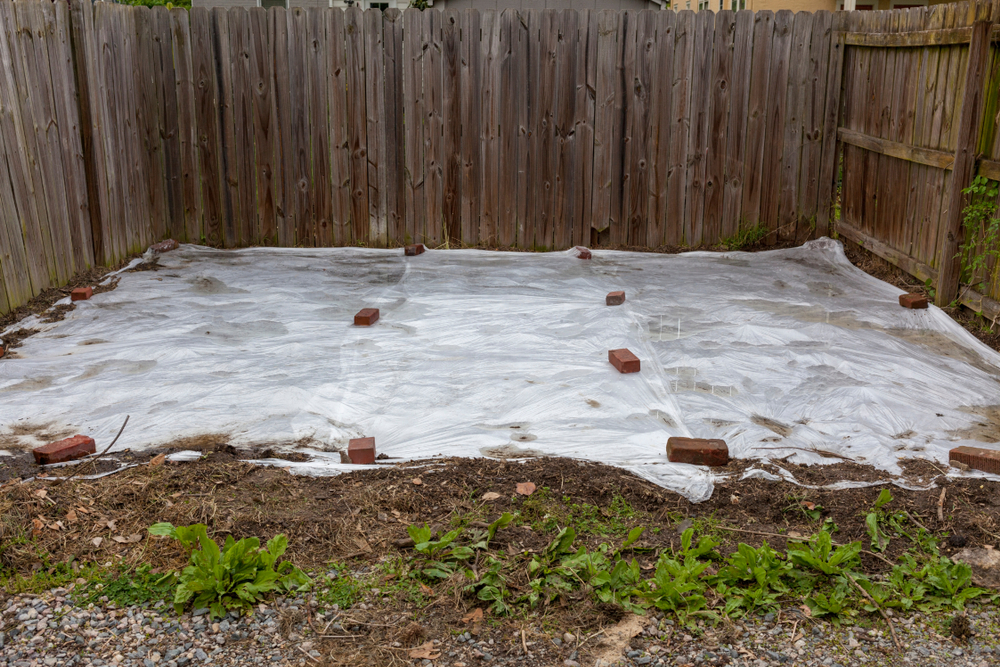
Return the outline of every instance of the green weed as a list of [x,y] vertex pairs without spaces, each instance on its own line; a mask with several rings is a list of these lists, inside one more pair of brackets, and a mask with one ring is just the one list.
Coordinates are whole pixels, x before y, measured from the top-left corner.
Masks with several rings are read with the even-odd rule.
[[289,561],[278,562],[287,547],[287,538],[280,534],[271,539],[262,550],[258,538],[244,538],[236,542],[230,534],[221,550],[216,542],[208,537],[206,526],[200,524],[184,527],[176,527],[168,523],[158,523],[149,528],[150,535],[175,537],[190,553],[190,564],[178,575],[172,573],[163,578],[177,577],[177,582],[173,602],[178,614],[191,602],[196,607],[208,607],[214,617],[222,617],[230,610],[247,610],[269,593],[307,590],[313,581]]

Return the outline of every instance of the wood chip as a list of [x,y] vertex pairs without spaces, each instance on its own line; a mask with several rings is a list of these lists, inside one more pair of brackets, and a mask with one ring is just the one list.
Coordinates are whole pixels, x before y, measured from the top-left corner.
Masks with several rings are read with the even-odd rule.
[[412,480],[412,484],[417,485],[419,485],[418,486],[423,484],[421,478],[417,477]]
[[497,499],[501,498],[501,494],[494,492],[487,492],[482,496],[482,500],[487,501],[497,500]]
[[149,461],[148,466],[151,467],[156,467],[164,463],[165,459],[165,454],[161,453]]

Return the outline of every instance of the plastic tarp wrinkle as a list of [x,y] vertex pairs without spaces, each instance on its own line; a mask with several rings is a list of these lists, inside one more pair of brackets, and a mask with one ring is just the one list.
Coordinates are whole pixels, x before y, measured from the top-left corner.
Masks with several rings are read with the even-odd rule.
[[[723,438],[735,458],[785,458],[814,465],[838,461],[805,450],[827,451],[899,475],[901,458],[922,457],[945,464],[948,450],[964,440],[999,440],[1000,359],[937,308],[915,311],[898,307],[899,290],[852,267],[836,241],[821,239],[793,249],[756,253],[646,254],[595,250],[591,262],[578,261],[570,251],[544,254],[452,250],[405,257],[401,250],[255,248],[229,252],[190,245],[159,257],[159,269],[123,274],[118,288],[81,303],[60,323],[20,322],[41,329],[0,366],[0,442],[29,447],[31,424],[83,433],[108,442],[127,413],[133,417],[116,448],[180,447],[196,436],[221,433],[233,445],[293,446],[315,454],[309,463],[279,462],[300,473],[333,474],[344,469],[338,452],[352,438],[374,435],[378,452],[406,460],[446,456],[564,456],[621,466],[696,501],[711,497],[714,479],[708,469],[666,462],[665,445],[668,436]],[[625,347],[642,360],[642,372],[621,376],[607,360],[607,350]],[[354,327],[353,315],[363,307],[380,308],[381,318],[373,327]],[[605,307],[605,295],[623,289],[628,297],[622,306]]]

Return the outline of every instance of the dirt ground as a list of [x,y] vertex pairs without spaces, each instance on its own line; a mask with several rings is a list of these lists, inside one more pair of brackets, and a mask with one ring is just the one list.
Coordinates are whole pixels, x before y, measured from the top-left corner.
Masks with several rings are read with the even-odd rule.
[[[578,543],[592,549],[604,542],[617,544],[634,525],[647,527],[634,552],[641,566],[652,570],[659,551],[679,544],[680,533],[688,527],[721,539],[720,552],[729,553],[740,542],[784,548],[789,538],[814,534],[825,520],[836,523],[835,541],[869,544],[863,519],[884,487],[895,497],[888,509],[908,513],[912,520],[941,538],[945,555],[961,547],[1000,544],[1000,483],[975,479],[949,480],[932,463],[912,462],[906,476],[915,484],[937,483],[940,487],[917,491],[881,485],[855,489],[817,490],[761,479],[737,480],[749,463],[737,461],[722,470],[712,499],[698,505],[615,467],[558,458],[530,459],[522,462],[481,459],[452,459],[363,470],[322,478],[292,475],[287,469],[254,465],[238,460],[247,453],[221,443],[205,445],[202,459],[184,464],[124,455],[135,466],[98,480],[7,482],[0,491],[0,568],[25,574],[60,563],[151,564],[157,572],[184,566],[185,554],[174,541],[147,537],[147,527],[163,520],[179,525],[205,523],[216,538],[287,534],[290,559],[303,568],[320,571],[332,561],[347,563],[353,572],[373,572],[407,550],[407,525],[427,523],[439,533],[454,526],[481,527],[506,512],[519,512],[520,524],[500,531],[493,545],[511,557],[541,552],[559,528],[571,522],[578,527]],[[477,604],[476,599],[453,593],[448,581],[423,591],[422,600],[387,592],[395,583],[391,573],[383,578],[384,591],[368,591],[362,605],[351,607],[351,638],[325,638],[326,647],[353,658],[345,664],[390,664],[391,642],[400,640],[402,625],[385,624],[386,617],[412,619],[411,638],[447,636]],[[584,595],[572,595],[551,605],[532,623],[587,632],[613,625],[624,616],[620,608],[598,603]],[[846,462],[808,468],[776,462],[798,478],[816,485],[834,480],[879,477],[872,470]],[[862,553],[862,566],[867,573],[885,572],[908,544],[895,539],[884,554]],[[493,619],[481,636],[507,637],[524,627],[525,618]],[[528,497],[515,494],[516,484],[530,480],[538,489]],[[533,664],[552,664],[541,651]],[[526,582],[509,581],[514,590]]]

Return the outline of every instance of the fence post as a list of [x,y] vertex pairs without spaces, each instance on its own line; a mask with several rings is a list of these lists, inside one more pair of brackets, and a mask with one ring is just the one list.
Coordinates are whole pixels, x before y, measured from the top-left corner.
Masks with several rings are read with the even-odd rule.
[[963,189],[968,186],[974,174],[979,119],[984,97],[984,81],[986,76],[992,24],[989,20],[978,20],[973,25],[957,143],[947,219],[941,229],[939,240],[938,277],[935,302],[939,307],[949,305],[958,295],[960,264],[957,257],[962,230]]

